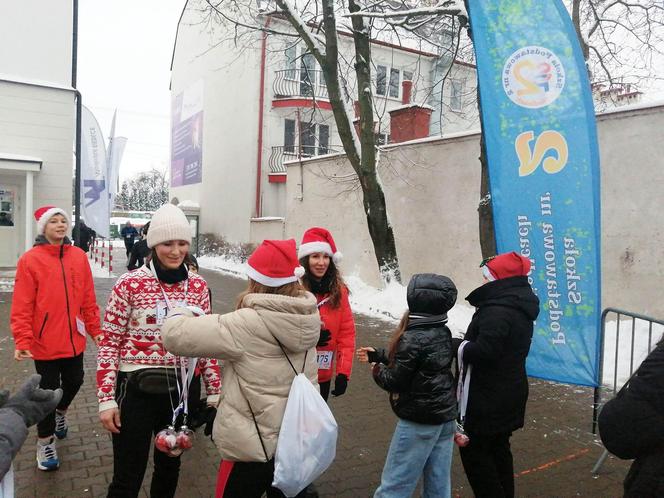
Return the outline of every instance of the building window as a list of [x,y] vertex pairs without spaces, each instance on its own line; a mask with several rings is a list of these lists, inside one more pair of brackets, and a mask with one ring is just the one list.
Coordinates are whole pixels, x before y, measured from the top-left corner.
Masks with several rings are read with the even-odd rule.
[[413,80],[413,73],[410,71],[402,71],[398,69],[382,65],[376,65],[376,94],[393,98],[400,98],[401,92],[401,86],[402,80]]
[[400,93],[399,89],[400,85],[400,71],[392,68],[390,71],[389,90],[389,96],[394,98],[398,98]]
[[291,119],[285,119],[284,124],[284,153],[295,153],[295,120]]
[[462,98],[463,90],[463,82],[459,80],[451,80],[450,106],[451,109],[455,111],[461,111],[463,106]]
[[315,155],[316,151],[316,124],[308,122],[302,122],[301,125],[301,136],[302,154],[306,156],[311,156]]
[[385,133],[376,133],[375,136],[375,145],[378,146],[382,146],[388,144],[390,138],[389,134]]
[[286,48],[285,52],[286,64],[286,78],[292,80],[296,79],[296,73],[297,65],[296,67],[297,51],[297,45],[293,45]]
[[376,68],[376,95],[386,95],[386,80],[387,70],[386,66],[378,65]]
[[318,154],[320,155],[327,154],[329,149],[328,150],[329,144],[329,125],[318,125],[319,138],[318,143]]

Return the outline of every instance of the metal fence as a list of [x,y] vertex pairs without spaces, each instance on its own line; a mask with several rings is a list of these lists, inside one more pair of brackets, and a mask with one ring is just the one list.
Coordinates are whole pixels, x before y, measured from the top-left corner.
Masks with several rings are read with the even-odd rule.
[[[654,345],[660,338],[664,329],[664,320],[657,319],[644,315],[616,308],[606,308],[601,314],[601,329],[599,349],[600,353],[599,364],[599,384],[594,390],[592,433],[597,434],[597,420],[601,405],[614,396],[639,366],[642,361],[652,350]],[[608,455],[606,449],[593,468],[592,473],[597,473]],[[610,364],[606,364],[609,358],[605,358],[605,350],[609,350],[613,347]],[[611,341],[607,341],[607,334],[615,334]],[[615,317],[615,328],[609,319]],[[607,371],[607,366],[613,369]]]
[[290,146],[272,146],[271,153],[268,162],[271,174],[282,174],[287,172],[287,167],[283,164],[287,161],[291,161],[300,158],[308,158],[320,155],[342,152],[344,147],[340,146],[304,145],[300,148],[296,145]]
[[305,69],[298,68],[275,71],[275,78],[273,84],[273,89],[275,97],[299,97],[323,99],[328,99],[328,92],[323,73],[321,70]]

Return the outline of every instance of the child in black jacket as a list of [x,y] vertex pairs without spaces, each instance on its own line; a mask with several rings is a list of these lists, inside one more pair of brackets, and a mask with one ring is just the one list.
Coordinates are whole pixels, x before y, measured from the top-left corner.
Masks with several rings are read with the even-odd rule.
[[457,290],[450,278],[433,274],[419,274],[413,276],[408,286],[407,297],[409,308],[392,338],[388,352],[370,347],[362,347],[357,350],[358,361],[371,363],[374,380],[380,387],[389,392],[392,409],[399,418],[388,453],[380,485],[373,498],[401,496],[411,496],[421,476],[423,476],[423,497],[451,497],[450,472],[457,412],[454,379],[451,367],[453,353],[451,332],[446,325],[448,312],[456,302]]

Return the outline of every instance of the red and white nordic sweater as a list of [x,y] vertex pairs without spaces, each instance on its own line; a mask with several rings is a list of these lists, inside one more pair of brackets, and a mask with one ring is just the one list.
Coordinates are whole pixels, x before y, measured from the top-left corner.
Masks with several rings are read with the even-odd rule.
[[[158,281],[149,269],[144,266],[121,276],[113,287],[105,312],[104,322],[102,328],[103,338],[99,346],[97,361],[97,379],[99,407],[100,411],[118,406],[115,401],[116,378],[118,370],[133,371],[142,366],[149,367],[179,366],[179,358],[164,350],[160,331],[162,316],[158,316],[157,307],[164,304],[164,297]],[[205,279],[190,271],[187,285],[184,281],[173,285],[161,284],[173,307],[180,306],[185,299],[185,288],[187,288],[185,304],[199,307],[206,313],[210,312],[209,292]],[[199,358],[198,363],[205,385],[209,403],[219,396],[221,382],[219,365],[216,359]]]

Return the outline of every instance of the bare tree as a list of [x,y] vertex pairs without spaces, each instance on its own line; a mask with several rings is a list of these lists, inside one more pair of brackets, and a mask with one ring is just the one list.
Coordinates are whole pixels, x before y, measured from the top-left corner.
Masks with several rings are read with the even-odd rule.
[[[402,37],[422,37],[438,31],[432,24],[449,23],[449,17],[444,19],[440,16],[441,8],[429,8],[428,22],[403,22],[399,18],[368,19],[363,15],[367,5],[359,0],[339,2],[332,0],[312,0],[296,3],[292,0],[276,0],[269,2],[250,0],[205,0],[203,11],[207,16],[205,22],[219,30],[219,26],[226,27],[226,37],[231,36],[236,44],[249,43],[247,34],[253,31],[282,35],[303,43],[319,65],[325,80],[329,101],[339,137],[345,153],[357,177],[362,196],[363,206],[379,269],[385,281],[394,278],[400,282],[400,271],[394,235],[386,207],[385,195],[380,179],[374,121],[377,115],[372,80],[371,42],[375,37],[389,36],[398,44]],[[354,52],[351,62],[345,60],[339,44],[340,31],[352,37]],[[342,70],[352,65],[355,88],[351,88]],[[459,0],[441,2],[452,6],[444,8],[450,13],[459,12]],[[291,29],[286,29],[280,23],[270,23],[267,18],[277,16],[287,21]],[[388,6],[393,0],[378,0],[371,9],[376,10],[382,5]],[[353,107],[355,101],[359,120],[356,128]]]

